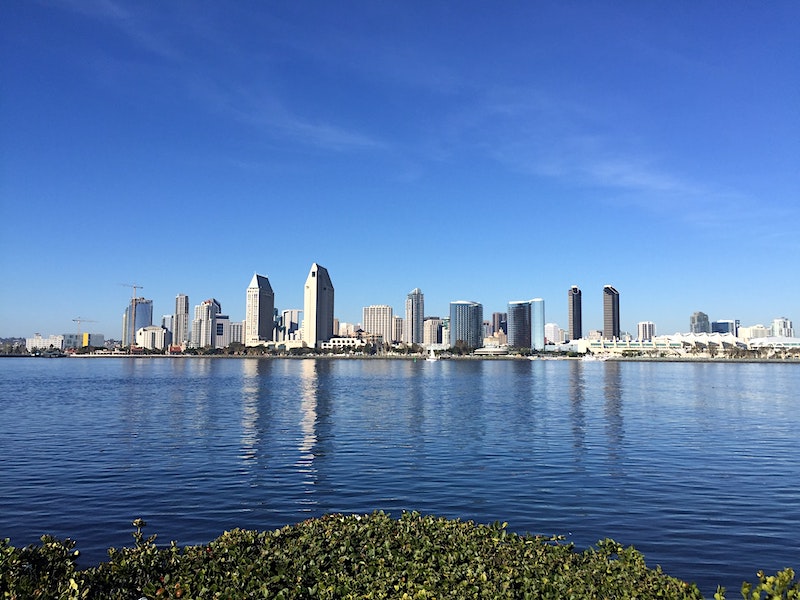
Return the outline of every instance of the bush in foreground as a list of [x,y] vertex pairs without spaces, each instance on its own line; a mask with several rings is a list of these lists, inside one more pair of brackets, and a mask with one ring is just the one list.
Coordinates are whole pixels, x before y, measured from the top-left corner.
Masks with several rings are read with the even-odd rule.
[[[397,521],[380,511],[366,516],[330,515],[268,532],[233,530],[203,546],[157,548],[154,536],[144,538],[142,520],[135,521],[134,547],[109,550],[109,561],[79,572],[75,566],[74,542],[43,536],[41,545],[17,549],[0,540],[0,590],[5,598],[139,599],[146,598],[593,598],[703,598],[696,587],[647,567],[640,552],[607,539],[598,543],[597,547],[581,552],[555,538],[527,537],[507,532],[504,524],[484,525],[406,513]],[[744,584],[742,594],[747,598],[800,598],[800,588],[790,568],[769,578],[760,574],[757,585]],[[724,598],[723,589],[715,597]]]

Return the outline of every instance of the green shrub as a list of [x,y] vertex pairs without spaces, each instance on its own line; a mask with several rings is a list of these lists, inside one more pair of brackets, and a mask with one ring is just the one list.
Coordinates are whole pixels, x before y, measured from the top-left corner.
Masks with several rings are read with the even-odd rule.
[[[157,548],[154,536],[143,537],[144,521],[135,521],[134,546],[109,550],[109,560],[93,568],[76,572],[74,542],[43,537],[43,546],[14,549],[6,541],[0,545],[0,584],[3,598],[137,599],[142,598],[408,598],[621,598],[702,599],[698,588],[647,567],[642,554],[608,539],[581,553],[558,538],[522,536],[508,532],[503,524],[483,525],[405,512],[397,521],[382,512],[361,516],[330,515],[267,532],[231,530],[206,545]],[[746,583],[741,592],[749,600],[765,598],[800,598],[793,571],[789,569],[774,576],[762,576],[754,587]],[[715,598],[725,598],[721,587]]]

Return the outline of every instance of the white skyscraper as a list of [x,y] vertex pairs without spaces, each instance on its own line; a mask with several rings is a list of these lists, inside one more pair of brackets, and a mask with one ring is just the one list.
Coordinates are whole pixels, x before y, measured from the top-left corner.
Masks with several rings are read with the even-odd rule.
[[408,344],[419,344],[423,343],[424,337],[423,327],[424,317],[424,296],[420,288],[416,288],[408,294],[405,305],[405,327],[402,341]]
[[785,317],[784,317],[774,319],[771,327],[773,336],[782,337],[794,337],[793,322]]
[[244,346],[257,346],[273,340],[274,320],[274,293],[267,277],[256,274],[255,273],[246,291],[246,304],[244,342]]
[[195,348],[216,347],[216,317],[221,311],[221,306],[219,302],[212,298],[205,301],[195,307],[195,316],[192,326],[192,344]]
[[637,325],[637,339],[640,341],[651,341],[656,334],[656,329],[654,323],[650,321],[643,322],[639,322]]
[[303,341],[310,347],[317,347],[320,342],[327,341],[333,336],[334,306],[334,289],[328,271],[323,267],[313,263],[306,281],[304,291],[304,297]]
[[181,294],[177,294],[175,304],[175,311],[173,321],[173,329],[172,344],[183,346],[189,341],[189,299],[187,295]]
[[293,341],[298,339],[301,320],[302,310],[298,309],[287,309],[282,311],[281,316],[281,324],[280,341]]
[[362,326],[365,332],[369,334],[381,336],[384,343],[391,343],[393,339],[393,309],[387,305],[372,305],[363,308],[362,313]]
[[424,328],[423,344],[426,346],[442,343],[442,320],[437,317],[432,317],[424,320],[423,330]]

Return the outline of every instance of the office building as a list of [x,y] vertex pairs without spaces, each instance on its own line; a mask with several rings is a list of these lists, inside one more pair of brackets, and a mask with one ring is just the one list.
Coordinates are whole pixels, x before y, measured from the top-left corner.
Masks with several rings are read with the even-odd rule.
[[221,312],[221,306],[219,302],[212,298],[206,300],[199,305],[195,306],[195,311],[191,334],[191,345],[195,348],[216,348],[216,321],[217,317]]
[[437,317],[429,317],[424,320],[423,327],[423,345],[427,347],[436,344],[442,343],[442,321]]
[[174,315],[170,314],[171,315],[162,315],[161,322],[161,327],[165,328],[170,334],[170,340],[172,339],[172,335],[174,330]]
[[529,301],[513,301],[508,303],[507,312],[507,343],[509,348],[521,349],[524,348],[531,348],[531,306]]
[[564,330],[559,327],[557,323],[547,323],[544,328],[545,332],[545,339],[547,344],[561,344],[564,340]]
[[543,298],[535,298],[530,301],[531,311],[531,349],[537,351],[543,351],[545,344],[545,304]]
[[171,336],[168,330],[162,326],[149,326],[138,329],[136,333],[136,345],[143,348],[151,350],[164,350],[170,344]]
[[451,347],[462,345],[473,349],[481,347],[483,338],[483,306],[479,303],[471,301],[456,301],[450,303],[449,338]]
[[299,339],[302,310],[298,309],[286,309],[281,312],[280,325],[280,333],[278,341],[294,341]]
[[497,312],[492,313],[492,334],[497,333],[501,331],[505,334],[509,333],[508,332],[507,321],[508,316],[507,313]]
[[173,330],[172,343],[176,345],[185,346],[189,340],[189,299],[187,295],[181,294],[177,294],[175,304],[175,310],[173,322]]
[[576,340],[582,338],[582,294],[578,286],[573,285],[568,291],[568,336],[569,340]]
[[711,333],[717,333],[724,334],[729,333],[736,337],[738,336],[739,320],[719,320],[711,323]]
[[656,334],[656,329],[654,323],[650,321],[646,321],[644,322],[639,322],[637,325],[637,340],[641,342],[642,341],[652,341]]
[[709,318],[707,314],[698,311],[692,314],[690,318],[690,333],[696,334],[703,333],[711,333],[711,327]]
[[416,288],[407,295],[405,306],[405,329],[401,340],[407,344],[422,344],[424,335],[423,333],[424,311],[424,296],[420,288]]
[[304,296],[303,340],[307,346],[314,348],[321,342],[329,340],[333,335],[334,307],[334,289],[328,271],[323,267],[313,262],[304,287]]
[[35,333],[34,338],[26,338],[26,349],[30,352],[37,350],[48,350],[52,348],[54,350],[62,350],[65,348],[64,341],[64,335],[51,335],[45,338],[39,333]]
[[135,344],[136,339],[135,334],[138,329],[151,326],[152,322],[153,309],[152,300],[134,297],[131,300],[123,315],[122,340],[122,346],[130,346]]
[[394,332],[393,325],[393,309],[387,305],[372,305],[362,308],[362,326],[365,333],[370,335],[374,339],[379,339],[384,343],[391,344]]
[[267,277],[262,275],[254,274],[246,291],[246,300],[244,330],[244,345],[249,347],[262,345],[274,340],[275,319],[274,310],[274,292]]
[[603,289],[603,309],[604,321],[603,338],[611,340],[620,339],[620,320],[619,293],[612,285],[605,285]]
[[393,332],[392,343],[399,343],[403,341],[404,332],[405,326],[403,318],[397,315],[393,315]]
[[793,322],[785,317],[784,317],[774,319],[771,327],[773,336],[778,337],[794,337]]

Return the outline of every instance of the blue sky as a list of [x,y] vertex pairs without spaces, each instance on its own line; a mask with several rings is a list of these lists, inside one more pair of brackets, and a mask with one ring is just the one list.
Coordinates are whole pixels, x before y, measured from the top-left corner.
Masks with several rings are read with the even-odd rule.
[[175,294],[188,293],[192,306],[214,296],[233,320],[244,318],[245,289],[255,271],[270,278],[279,308],[302,308],[302,287],[312,261],[328,268],[336,290],[336,314],[342,321],[360,322],[362,306],[387,303],[401,313],[406,294],[416,286],[424,290],[427,315],[447,315],[450,300],[481,301],[487,316],[514,300],[543,297],[547,320],[566,327],[567,289],[575,283],[583,289],[584,329],[602,328],[602,286],[612,283],[620,292],[622,330],[635,331],[637,321],[653,320],[660,334],[687,330],[690,313],[702,309],[712,320],[734,318],[749,326],[783,316],[800,321],[800,234],[800,4],[796,2],[457,2],[129,2],[121,0],[8,0],[0,20],[0,199],[4,224],[0,260],[0,337],[75,331],[74,317],[94,320],[81,328],[120,338],[121,316],[136,282],[159,315],[173,312]]

